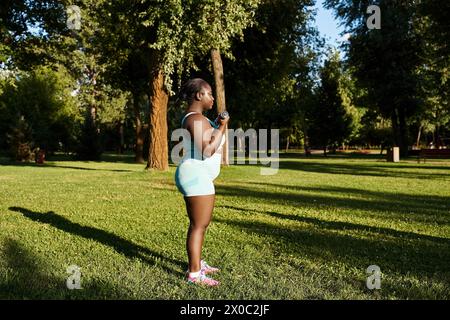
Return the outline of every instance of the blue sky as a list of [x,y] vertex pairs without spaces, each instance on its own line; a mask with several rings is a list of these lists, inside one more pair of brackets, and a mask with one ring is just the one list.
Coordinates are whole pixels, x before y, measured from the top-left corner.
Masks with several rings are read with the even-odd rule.
[[324,8],[322,4],[323,0],[316,0],[316,4],[315,8],[317,8],[316,23],[319,31],[323,37],[327,38],[327,42],[337,47],[342,40],[342,36],[340,34],[344,29],[343,27],[339,27],[338,21],[334,17],[333,12]]

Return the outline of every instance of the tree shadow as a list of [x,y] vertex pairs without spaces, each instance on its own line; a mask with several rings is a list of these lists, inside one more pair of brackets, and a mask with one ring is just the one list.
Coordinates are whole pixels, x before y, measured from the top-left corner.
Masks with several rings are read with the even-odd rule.
[[136,244],[112,233],[96,228],[82,225],[74,223],[67,219],[50,211],[46,213],[34,212],[25,208],[15,207],[10,207],[9,210],[19,212],[31,220],[37,222],[47,224],[66,232],[89,239],[110,247],[129,258],[136,258],[152,265],[157,265],[169,273],[179,276],[185,275],[172,266],[175,265],[182,269],[186,268],[186,264],[178,260],[172,259],[142,246]]
[[430,241],[449,246],[450,248],[450,238],[445,238],[420,234],[412,232],[400,231],[382,227],[377,227],[346,222],[336,221],[330,221],[309,217],[285,214],[272,211],[265,211],[253,209],[247,209],[231,206],[224,205],[218,207],[240,211],[257,213],[262,214],[269,215],[273,217],[288,220],[303,222],[315,225],[320,228],[331,230],[349,230],[364,231],[403,239],[425,241]]
[[[441,224],[450,224],[449,202],[447,197],[429,196],[414,196],[391,194],[379,192],[367,191],[378,198],[374,200],[334,197],[327,195],[289,193],[283,192],[273,192],[260,189],[248,188],[235,186],[217,185],[216,190],[218,194],[240,197],[248,197],[267,202],[312,208],[319,210],[326,206],[347,209],[368,211],[377,213],[383,215],[387,215],[391,220],[396,214],[398,218],[412,220],[420,222],[431,222]],[[357,189],[341,188],[310,188],[292,187],[298,190],[329,192],[341,192],[345,194],[350,191],[354,193],[358,193],[362,196],[367,196],[364,191],[358,191]],[[287,186],[280,185],[276,185],[284,188]],[[265,187],[268,184],[260,184]]]
[[311,155],[306,156],[303,150],[296,152],[289,151],[287,152],[283,151],[279,153],[279,158],[287,158],[310,159],[316,159],[320,160],[335,159],[367,159],[385,161],[386,158],[386,154],[373,153],[367,154],[355,152],[351,153],[339,153],[334,154],[330,153],[327,153],[327,157],[324,157],[322,149],[319,153],[309,154]]
[[[283,188],[288,190],[313,192],[333,193],[347,195],[356,195],[360,197],[365,197],[376,198],[377,200],[386,201],[391,204],[406,205],[408,210],[423,211],[429,209],[440,212],[445,215],[445,214],[450,212],[450,197],[423,195],[422,196],[397,193],[392,193],[368,190],[363,190],[355,188],[333,187],[307,187],[292,185],[288,185],[269,183],[250,182],[250,184],[265,186],[272,186],[278,188]],[[354,201],[354,199],[350,199],[347,201]]]
[[[358,238],[348,235],[344,235],[331,231],[326,231],[321,228],[296,228],[255,221],[255,218],[250,221],[224,219],[216,216],[215,223],[222,223],[251,234],[258,234],[264,237],[272,238],[277,242],[273,245],[278,253],[281,247],[284,254],[305,257],[324,264],[334,263],[364,270],[370,265],[378,265],[384,273],[392,273],[404,275],[412,275],[419,278],[426,277],[443,284],[448,288],[438,293],[450,299],[450,293],[448,289],[450,285],[449,279],[450,247],[446,244],[439,242],[417,240],[413,241],[405,241],[405,237],[383,238]],[[418,286],[413,294],[403,293],[403,298],[418,298],[425,299],[429,297],[428,293],[420,291]],[[332,228],[339,228],[343,225],[327,224]]]
[[72,169],[78,170],[93,171],[99,171],[120,172],[137,172],[132,170],[118,169],[105,169],[93,168],[81,167],[62,165],[56,165],[46,162],[48,163],[42,164],[38,164],[30,162],[3,162],[5,163],[0,163],[0,165],[7,166],[25,167],[44,168],[51,168]]
[[[305,156],[304,152],[279,152],[279,158],[284,158],[310,160],[331,160],[335,159],[346,160],[344,159],[353,160],[351,159],[360,160],[370,160],[378,162],[382,162],[386,166],[396,167],[401,166],[405,166],[405,164],[399,163],[388,162],[386,152],[381,155],[378,153],[360,153],[356,152],[348,153],[341,153],[339,152],[335,154],[329,153],[328,152],[327,157],[323,157],[323,152],[322,153],[316,153],[306,156]],[[401,161],[411,161],[417,163],[418,156],[410,155],[411,156],[402,157]],[[442,162],[446,162],[448,166],[449,160],[440,158],[430,158],[437,161],[438,159],[438,163]],[[430,167],[429,165],[421,164],[417,164],[416,168]]]
[[0,299],[40,299],[54,295],[54,291],[62,291],[64,283],[62,279],[50,276],[44,273],[38,263],[39,259],[16,241],[7,238],[2,249],[4,258],[5,268],[12,268],[12,274],[1,276],[0,289]]
[[[308,172],[349,175],[362,176],[393,177],[423,179],[448,179],[450,175],[448,172],[449,166],[421,166],[393,165],[385,164],[387,165],[360,165],[341,163],[332,163],[329,161],[322,163],[307,161],[308,162],[283,160],[284,161],[280,161],[280,169],[296,170]],[[438,169],[443,171],[439,173],[423,173],[401,172],[397,170],[398,168],[411,169]]]
[[104,293],[104,298],[127,299],[132,299],[127,293],[111,286],[106,283],[94,280],[90,282],[85,282],[81,277],[82,283],[82,289],[78,290],[70,290],[67,288],[66,281],[70,274],[66,273],[67,270],[51,270],[50,266],[45,264],[42,258],[34,254],[18,242],[12,239],[6,239],[0,252],[3,258],[1,262],[6,270],[9,270],[8,274],[0,276],[0,299],[21,299],[25,300],[32,299],[98,299],[100,292]]
[[99,160],[82,160],[77,158],[76,154],[72,153],[62,154],[64,153],[59,153],[49,154],[46,156],[46,160],[52,162],[52,161],[65,162],[69,161],[70,162],[75,162],[73,161],[87,163],[91,162],[98,163],[106,162],[117,163],[126,163],[131,164],[135,163],[134,153],[130,152],[126,152],[122,154],[111,152],[110,151],[102,153]]

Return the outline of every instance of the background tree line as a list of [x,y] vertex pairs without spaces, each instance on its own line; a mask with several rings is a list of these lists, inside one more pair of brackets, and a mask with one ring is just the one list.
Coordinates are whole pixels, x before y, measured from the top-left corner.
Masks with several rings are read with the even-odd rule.
[[[439,147],[450,143],[449,81],[449,4],[445,1],[381,1],[375,3],[381,7],[381,29],[369,30],[366,24],[368,7],[373,1],[328,0],[324,2],[345,24],[349,39],[340,50],[326,46],[313,25],[313,0],[166,1],[46,0],[5,0],[0,5],[0,148],[18,160],[31,159],[37,147],[51,153],[61,151],[74,154],[81,159],[98,159],[104,150],[134,150],[136,162],[147,162],[147,168],[168,169],[169,133],[179,125],[184,106],[177,100],[176,93],[183,82],[189,78],[200,76],[215,85],[218,109],[227,108],[233,116],[231,126],[237,128],[280,128],[283,145],[303,146],[307,153],[310,148],[321,148],[325,151],[350,146],[398,146],[404,155],[413,146],[427,145],[430,141]],[[67,7],[77,5],[81,10],[81,29],[69,28]]]

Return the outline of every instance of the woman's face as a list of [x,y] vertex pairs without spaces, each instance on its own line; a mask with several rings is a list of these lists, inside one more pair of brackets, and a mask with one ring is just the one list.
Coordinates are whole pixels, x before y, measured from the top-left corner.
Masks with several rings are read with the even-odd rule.
[[214,103],[214,99],[212,91],[212,88],[208,85],[209,86],[204,86],[200,92],[202,104],[203,104],[203,108],[206,110],[212,109]]

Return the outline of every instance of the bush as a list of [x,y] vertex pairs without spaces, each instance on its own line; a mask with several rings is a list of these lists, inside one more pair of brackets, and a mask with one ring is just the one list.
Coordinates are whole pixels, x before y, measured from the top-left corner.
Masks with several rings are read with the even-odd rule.
[[10,157],[15,160],[20,161],[34,161],[35,157],[33,150],[33,144],[31,141],[32,132],[30,127],[23,116],[22,116],[12,130],[11,134],[7,134],[7,140],[10,147]]

